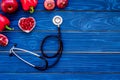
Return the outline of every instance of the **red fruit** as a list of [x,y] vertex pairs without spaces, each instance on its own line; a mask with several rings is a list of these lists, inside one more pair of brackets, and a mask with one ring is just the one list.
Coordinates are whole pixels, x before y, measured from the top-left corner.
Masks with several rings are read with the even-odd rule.
[[68,4],[68,0],[57,0],[57,4],[56,2],[58,8],[65,8]]
[[1,34],[0,35],[0,45],[3,46],[7,46],[8,44],[8,39],[5,35]]
[[0,15],[0,32],[1,32],[6,29],[10,30],[14,30],[12,28],[8,27],[10,24],[10,23],[9,19],[1,14]]
[[18,8],[18,2],[15,0],[2,0],[1,7],[3,11],[3,12],[8,13],[14,13]]
[[49,11],[54,9],[55,7],[55,1],[53,0],[45,0],[44,2],[44,6],[46,10],[50,10]]
[[22,5],[23,10],[25,11],[29,11],[30,13],[34,13],[34,10],[38,3],[38,0],[20,0],[20,1]]
[[23,31],[27,33],[31,32],[34,28],[36,24],[36,22],[34,18],[33,17],[29,17],[27,18],[20,18],[20,19],[18,23],[19,28]]

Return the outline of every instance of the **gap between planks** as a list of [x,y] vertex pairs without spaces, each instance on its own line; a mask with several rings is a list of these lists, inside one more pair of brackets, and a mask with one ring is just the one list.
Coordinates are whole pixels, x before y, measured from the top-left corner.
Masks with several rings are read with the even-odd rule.
[[[53,12],[120,12],[120,10],[55,10],[51,11],[43,10],[36,10],[36,12],[50,12],[48,13]],[[18,11],[22,11],[24,10],[20,10]],[[1,10],[0,9],[0,11],[1,11]]]
[[14,73],[15,72],[11,73],[3,73],[2,71],[2,74],[120,74],[120,72],[47,72],[42,71],[38,72],[35,72],[31,73],[33,72],[26,73],[22,72],[24,73],[18,73],[20,72],[16,73],[18,72]]
[[[86,32],[91,33],[101,32],[101,33],[114,32],[120,32],[120,30],[107,30],[109,31],[105,30],[90,30],[86,31],[76,30],[62,30],[61,33],[82,33]],[[59,32],[56,30],[35,30],[31,32],[50,32],[48,33],[53,32]],[[20,30],[15,30],[13,31],[2,31],[5,32],[23,32]]]
[[56,10],[52,11],[40,10],[36,10],[36,12],[120,12],[120,10]]
[[[110,51],[106,52],[108,51],[104,52],[96,52],[88,51],[90,52],[86,51],[87,52],[83,51],[63,51],[63,53],[68,54],[120,54],[120,52],[108,52]],[[47,53],[55,53],[57,51],[44,51]],[[4,52],[5,53],[9,53],[9,51],[0,51],[0,53]],[[31,51],[37,53],[41,53],[41,51]],[[24,53],[21,51],[16,51],[19,53]]]

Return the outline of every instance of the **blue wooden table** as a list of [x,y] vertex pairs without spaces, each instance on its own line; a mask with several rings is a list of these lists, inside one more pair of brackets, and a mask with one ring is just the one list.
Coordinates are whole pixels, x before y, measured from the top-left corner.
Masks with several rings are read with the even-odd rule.
[[[69,6],[66,8],[62,10],[57,9],[57,8],[53,11],[49,12],[45,10],[43,6],[43,1],[45,0],[39,0],[39,3],[34,14],[30,14],[26,12],[25,12],[21,9],[21,5],[19,5],[19,9],[17,13],[13,14],[7,14],[3,13],[0,8],[0,12],[6,16],[11,20],[11,27],[13,27],[16,29],[13,31],[5,31],[2,33],[9,37],[9,45],[6,47],[0,47],[0,80],[120,80],[120,0],[69,0]],[[42,39],[46,36],[50,34],[55,34],[57,33],[57,29],[54,25],[51,20],[55,15],[59,15],[63,17],[64,21],[62,25],[61,25],[63,44],[64,42],[64,49],[62,57],[60,61],[56,66],[45,71],[39,71],[27,65],[19,60],[15,57],[9,57],[9,50],[13,45],[13,43],[18,43],[17,47],[18,47],[32,51],[37,53],[41,55],[40,46]],[[24,17],[30,17],[28,16],[33,16],[36,20],[37,24],[33,31],[31,33],[27,34],[21,31],[18,27],[18,22],[19,18]],[[39,59],[26,53],[20,52],[16,52],[21,55],[24,59],[28,60],[32,63],[36,64],[37,65],[41,65],[42,63]],[[56,50],[58,45],[57,46],[56,41],[48,41],[48,42],[44,48],[49,55],[53,54]],[[49,60],[49,63],[53,63],[54,59],[53,60]]]

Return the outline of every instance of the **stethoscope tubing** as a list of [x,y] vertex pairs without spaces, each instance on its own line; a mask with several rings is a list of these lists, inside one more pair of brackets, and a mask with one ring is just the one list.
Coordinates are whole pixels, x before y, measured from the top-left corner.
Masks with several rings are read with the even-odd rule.
[[[41,56],[35,53],[24,49],[18,48],[15,47],[17,46],[13,46],[10,50],[10,56],[13,56],[13,54],[19,59],[30,66],[35,68],[39,70],[45,70],[54,66],[57,64],[61,57],[63,49],[63,43],[61,39],[61,36],[60,27],[58,27],[58,35],[49,35],[44,38],[41,44],[41,45],[40,49],[43,56]],[[43,67],[37,66],[27,61],[22,58],[17,54],[16,53],[15,51],[17,50],[21,51],[26,52],[35,56],[45,61],[45,66]],[[49,39],[50,38],[54,38],[58,39],[58,41],[59,47],[57,51],[53,56],[49,56],[45,53],[43,48],[45,43],[47,39]],[[48,65],[48,62],[46,58],[56,58],[57,57],[56,61],[52,64],[50,65]]]
[[[47,70],[47,69],[52,67],[56,65],[60,59],[63,51],[63,44],[61,36],[60,24],[62,24],[62,20],[63,22],[62,17],[58,16],[55,16],[53,19],[53,23],[58,26],[58,31],[57,35],[49,35],[44,38],[41,44],[40,48],[42,56],[39,55],[35,53],[24,49],[18,48],[17,49],[15,44],[10,50],[10,56],[13,56],[13,54],[19,59],[30,66],[35,68],[39,70]],[[44,60],[45,64],[45,66],[41,67],[42,66],[37,66],[27,61],[22,58],[17,54],[16,54],[15,50],[17,50],[29,53],[43,60]],[[49,38],[56,38],[58,41],[59,47],[57,51],[54,55],[50,56],[47,55],[44,51],[44,45]],[[52,65],[48,64],[48,62],[47,58],[56,58],[57,56],[57,58],[54,63],[50,64]],[[60,19],[60,23],[59,20],[56,19]],[[56,20],[58,21],[55,21]]]
[[[60,27],[58,27],[58,35],[50,35],[45,37],[42,42],[41,45],[40,49],[43,56],[43,57],[48,58],[56,58],[57,57],[56,61],[52,64],[47,66],[49,67],[47,68],[50,68],[56,65],[60,59],[62,54],[63,48],[63,43],[61,38],[61,34],[60,30],[61,32]],[[57,51],[54,55],[50,56],[49,56],[45,53],[43,48],[45,43],[47,39],[49,39],[50,38],[54,38],[58,39],[58,41],[59,47]]]

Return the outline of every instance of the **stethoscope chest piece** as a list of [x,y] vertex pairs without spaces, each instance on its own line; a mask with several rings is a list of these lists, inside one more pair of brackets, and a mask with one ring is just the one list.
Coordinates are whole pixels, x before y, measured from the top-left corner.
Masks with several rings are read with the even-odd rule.
[[61,23],[62,25],[63,20],[61,16],[55,16],[53,19],[53,23],[59,27],[60,27]]

